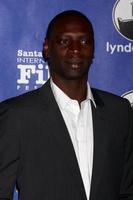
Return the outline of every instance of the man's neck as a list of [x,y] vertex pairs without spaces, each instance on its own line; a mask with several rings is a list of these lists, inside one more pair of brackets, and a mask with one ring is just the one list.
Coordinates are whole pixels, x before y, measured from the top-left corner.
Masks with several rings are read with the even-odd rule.
[[66,94],[72,99],[77,100],[79,103],[79,105],[82,101],[86,99],[87,93],[87,80],[57,80],[53,78],[52,77],[53,82]]

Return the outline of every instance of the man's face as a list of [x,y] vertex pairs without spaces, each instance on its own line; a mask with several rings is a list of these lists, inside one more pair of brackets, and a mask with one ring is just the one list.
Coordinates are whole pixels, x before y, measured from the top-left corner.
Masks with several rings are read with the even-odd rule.
[[77,16],[69,16],[68,18],[64,17],[56,22],[52,30],[49,40],[46,40],[44,47],[44,51],[45,55],[48,59],[49,69],[50,67],[50,73],[53,78],[54,79],[69,80],[82,79],[86,79],[88,72],[89,66],[91,65],[93,57],[94,46],[93,35],[91,31],[90,26],[87,22],[86,20],[81,17]]

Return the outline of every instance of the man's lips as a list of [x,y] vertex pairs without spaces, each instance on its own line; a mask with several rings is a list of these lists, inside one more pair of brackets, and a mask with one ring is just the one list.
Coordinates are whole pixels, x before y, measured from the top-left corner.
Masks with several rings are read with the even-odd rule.
[[81,67],[83,62],[82,61],[81,59],[69,59],[71,60],[67,60],[66,63],[66,64],[71,66],[73,69],[77,69]]
[[73,63],[81,63],[82,61],[82,59],[78,58],[70,58],[72,59],[67,59],[66,62]]

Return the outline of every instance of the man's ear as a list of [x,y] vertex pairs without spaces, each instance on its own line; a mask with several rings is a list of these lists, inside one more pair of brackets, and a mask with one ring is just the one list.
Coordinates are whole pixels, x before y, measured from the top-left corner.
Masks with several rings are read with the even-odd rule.
[[46,62],[49,56],[49,52],[48,41],[46,38],[43,45],[43,56],[45,60]]

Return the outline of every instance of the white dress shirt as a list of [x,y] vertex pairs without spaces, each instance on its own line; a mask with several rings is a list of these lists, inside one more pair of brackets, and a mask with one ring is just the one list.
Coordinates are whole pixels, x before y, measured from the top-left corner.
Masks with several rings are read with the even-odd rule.
[[84,186],[87,198],[87,200],[89,200],[90,193],[91,179],[92,174],[93,156],[93,122],[92,118],[91,101],[93,102],[94,106],[96,106],[91,90],[89,84],[88,85],[87,98],[83,102],[82,101],[80,107],[77,100],[74,100],[68,97],[51,79],[51,86],[53,93],[58,105],[61,112],[64,120],[66,124],[68,131],[70,135],[77,159],[80,171]]

